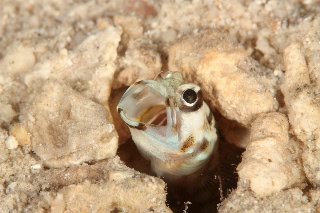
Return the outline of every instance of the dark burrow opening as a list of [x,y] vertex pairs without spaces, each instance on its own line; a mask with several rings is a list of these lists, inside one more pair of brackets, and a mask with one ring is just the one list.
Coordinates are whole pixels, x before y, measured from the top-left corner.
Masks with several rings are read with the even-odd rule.
[[[239,136],[224,137],[224,133],[226,133],[226,128],[232,127],[233,129],[237,129],[237,131],[246,131],[246,129],[242,127],[234,121],[230,121],[222,116],[219,112],[214,112],[214,116],[216,121],[216,127],[218,131],[219,139],[219,154],[220,164],[218,170],[205,172],[195,181],[191,183],[186,182],[185,184],[194,184],[196,189],[193,193],[186,193],[184,197],[180,195],[184,192],[178,192],[177,189],[169,184],[167,186],[167,203],[173,212],[198,212],[217,212],[217,207],[219,203],[228,196],[231,191],[237,187],[238,176],[236,170],[237,165],[240,163],[242,153],[244,150],[228,142],[236,143],[229,140],[236,140]],[[121,119],[116,110],[116,107],[121,97],[127,88],[117,90],[113,90],[110,98],[109,104],[116,128],[119,134],[119,147],[117,153],[122,161],[129,167],[146,174],[156,176],[151,170],[150,162],[143,157],[139,152],[131,138],[129,130]]]

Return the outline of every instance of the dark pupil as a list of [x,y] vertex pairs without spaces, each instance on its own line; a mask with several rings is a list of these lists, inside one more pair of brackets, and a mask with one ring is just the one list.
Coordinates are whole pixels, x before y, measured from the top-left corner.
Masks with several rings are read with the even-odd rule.
[[193,103],[197,100],[197,94],[194,90],[190,89],[186,89],[188,90],[184,91],[183,95],[183,99],[188,103],[192,104]]

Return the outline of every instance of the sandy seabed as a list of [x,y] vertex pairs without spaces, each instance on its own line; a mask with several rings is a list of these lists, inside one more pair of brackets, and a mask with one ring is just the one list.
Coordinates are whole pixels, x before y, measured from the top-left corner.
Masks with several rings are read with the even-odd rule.
[[246,149],[237,170],[239,176],[238,185],[219,205],[218,212],[320,212],[320,0],[261,0],[257,1],[241,0],[219,1],[193,0],[136,0],[84,1],[64,0],[45,1],[29,0],[21,1],[1,0],[0,5],[0,212],[172,212],[166,203],[166,186],[163,180],[126,166],[120,158],[130,161],[130,153],[117,152],[119,144],[125,143],[131,136],[115,112],[115,105],[124,88],[141,79],[151,79],[161,71],[172,70],[180,71],[186,80],[200,85],[211,108],[222,117],[216,119],[217,127],[227,141]]

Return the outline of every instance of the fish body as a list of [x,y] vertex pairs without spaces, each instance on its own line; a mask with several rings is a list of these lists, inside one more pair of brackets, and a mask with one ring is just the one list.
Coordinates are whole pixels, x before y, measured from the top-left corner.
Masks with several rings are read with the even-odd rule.
[[166,72],[158,75],[155,80],[145,80],[139,81],[130,86],[121,99],[117,107],[117,109],[124,121],[129,127],[133,140],[142,156],[151,161],[152,170],[159,176],[169,180],[176,180],[182,177],[194,176],[195,173],[199,175],[206,169],[208,169],[208,161],[210,161],[210,169],[215,168],[218,163],[218,150],[217,135],[213,116],[208,106],[203,100],[202,91],[198,85],[184,82],[181,73],[177,72]]

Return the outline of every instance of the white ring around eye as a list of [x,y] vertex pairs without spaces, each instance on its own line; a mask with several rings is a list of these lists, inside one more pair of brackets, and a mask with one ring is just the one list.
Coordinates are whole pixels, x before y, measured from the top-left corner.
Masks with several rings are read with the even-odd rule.
[[[184,105],[192,107],[190,106],[193,106],[198,100],[198,93],[193,89],[190,88],[185,90],[182,93],[181,98]],[[189,102],[188,102],[187,98],[188,99],[191,99],[189,100],[193,102]],[[185,94],[188,93],[190,94]],[[193,97],[194,96],[196,97]]]
[[[180,110],[187,112],[190,112],[198,110],[202,105],[203,101],[202,92],[199,86],[195,84],[189,83],[188,84],[184,84],[179,87],[177,91],[177,95],[180,97],[177,97],[180,103],[179,106]],[[196,100],[195,100],[191,103],[185,100],[183,97],[184,92],[188,90],[193,90],[196,94],[197,96]]]

